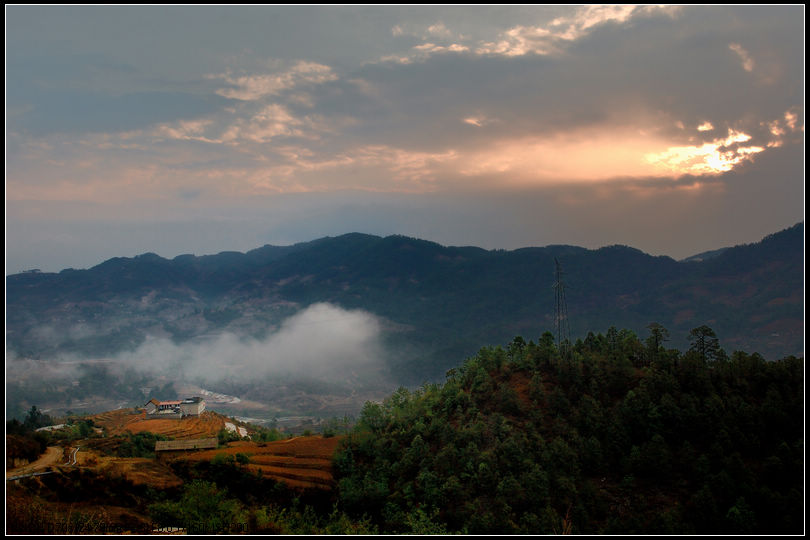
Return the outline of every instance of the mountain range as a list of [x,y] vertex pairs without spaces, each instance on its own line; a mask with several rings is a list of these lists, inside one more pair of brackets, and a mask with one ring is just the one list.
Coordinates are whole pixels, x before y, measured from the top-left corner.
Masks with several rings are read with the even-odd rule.
[[651,256],[631,247],[616,245],[593,250],[565,245],[491,251],[474,247],[447,247],[428,241],[402,236],[383,237],[354,233],[282,247],[268,245],[246,252],[227,252],[206,256],[183,255],[168,260],[152,253],[111,259],[86,270],[67,269],[57,273],[28,272],[6,276],[6,350],[22,357],[42,359],[65,352],[92,357],[135,349],[150,336],[165,337],[179,343],[223,332],[259,337],[273,331],[285,318],[312,304],[326,302],[350,310],[363,309],[382,320],[388,345],[399,351],[388,361],[391,372],[403,385],[437,378],[485,345],[504,344],[519,334],[528,341],[555,329],[555,260],[561,267],[572,339],[585,338],[588,333],[605,333],[611,326],[633,330],[643,339],[648,334],[647,325],[655,321],[669,330],[669,347],[687,348],[690,329],[708,324],[716,333],[723,349],[757,352],[770,360],[793,354],[803,356],[804,316],[804,226],[800,223],[751,244],[730,247],[680,261],[664,256]]

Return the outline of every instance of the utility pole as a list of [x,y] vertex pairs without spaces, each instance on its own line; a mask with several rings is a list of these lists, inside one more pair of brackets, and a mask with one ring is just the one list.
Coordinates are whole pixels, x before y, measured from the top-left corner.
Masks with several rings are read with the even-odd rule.
[[563,272],[560,264],[555,256],[555,281],[553,286],[555,290],[556,306],[555,313],[556,321],[557,343],[561,358],[568,358],[570,351],[570,330],[565,293],[565,285],[563,281]]

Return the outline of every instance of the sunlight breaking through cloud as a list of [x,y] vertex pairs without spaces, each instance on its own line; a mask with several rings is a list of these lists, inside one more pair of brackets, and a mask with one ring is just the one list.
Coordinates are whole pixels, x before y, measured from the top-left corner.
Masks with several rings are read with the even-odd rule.
[[753,155],[764,150],[762,146],[751,146],[743,147],[738,144],[750,141],[752,137],[744,133],[729,130],[728,135],[725,139],[716,139],[699,146],[685,146],[671,147],[661,153],[650,153],[645,156],[646,161],[653,164],[662,171],[669,171],[676,174],[691,174],[695,175],[714,174],[730,171],[737,165],[752,158]]

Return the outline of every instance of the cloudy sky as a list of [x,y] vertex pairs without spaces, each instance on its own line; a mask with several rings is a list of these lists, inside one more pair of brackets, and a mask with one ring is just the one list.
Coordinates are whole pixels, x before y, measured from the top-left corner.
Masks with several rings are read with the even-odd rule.
[[152,252],[168,257],[291,243],[356,231],[381,235],[405,234],[446,244],[503,248],[569,243],[591,248],[618,243],[677,258],[729,245],[752,242],[804,219],[804,5],[768,7],[584,7],[550,6],[473,7],[185,6],[119,7],[6,6],[6,272],[90,267],[108,258]]

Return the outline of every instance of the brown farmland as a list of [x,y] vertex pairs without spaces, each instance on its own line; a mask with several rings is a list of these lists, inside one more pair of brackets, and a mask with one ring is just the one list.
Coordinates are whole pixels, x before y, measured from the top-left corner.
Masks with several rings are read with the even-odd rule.
[[[107,429],[108,435],[118,435],[127,432],[135,433],[144,432],[154,433],[177,439],[190,439],[214,437],[225,427],[226,418],[212,411],[205,411],[199,416],[186,417],[182,419],[148,419],[145,413],[131,409],[120,409],[99,414],[92,417],[96,424]],[[231,423],[238,424],[232,420]]]
[[332,457],[340,441],[340,437],[325,438],[318,436],[311,437],[298,437],[281,441],[258,443],[242,441],[232,443],[223,448],[187,453],[176,458],[189,461],[210,461],[220,454],[235,456],[238,452],[247,455],[250,462],[244,465],[245,469],[283,483],[293,488],[329,490],[335,485],[332,473]]

